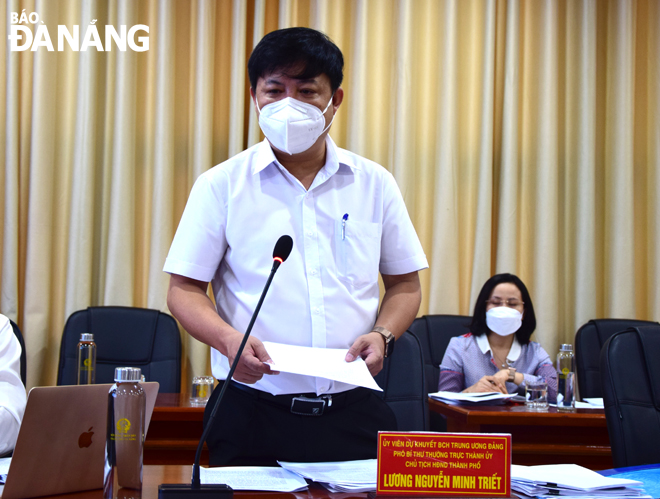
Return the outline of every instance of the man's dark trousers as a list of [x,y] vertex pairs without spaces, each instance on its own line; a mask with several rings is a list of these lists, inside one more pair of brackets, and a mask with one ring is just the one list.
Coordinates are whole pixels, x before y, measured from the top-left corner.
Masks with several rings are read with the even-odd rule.
[[[291,399],[300,395],[285,395],[275,396],[232,382],[226,392],[207,441],[211,466],[276,466],[276,461],[307,462],[343,461],[377,458],[377,431],[397,431],[396,417],[390,408],[374,391],[364,388],[356,388],[347,392],[332,395],[332,404],[323,408],[323,415],[299,415],[291,412]],[[206,407],[204,418],[204,427],[224,382],[220,381]],[[317,397],[314,393],[305,397]]]

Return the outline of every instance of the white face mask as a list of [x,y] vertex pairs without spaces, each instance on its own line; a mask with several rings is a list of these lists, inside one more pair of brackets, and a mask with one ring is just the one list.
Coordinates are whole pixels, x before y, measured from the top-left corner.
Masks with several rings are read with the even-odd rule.
[[259,119],[259,124],[265,136],[276,149],[292,155],[308,150],[331,125],[335,115],[326,128],[324,114],[333,102],[332,97],[324,110],[320,111],[316,106],[288,97],[269,104],[260,109],[257,102],[257,108],[260,112]]
[[522,326],[522,314],[518,311],[509,307],[502,306],[493,308],[486,312],[486,322],[489,329],[500,336],[507,336],[516,332]]

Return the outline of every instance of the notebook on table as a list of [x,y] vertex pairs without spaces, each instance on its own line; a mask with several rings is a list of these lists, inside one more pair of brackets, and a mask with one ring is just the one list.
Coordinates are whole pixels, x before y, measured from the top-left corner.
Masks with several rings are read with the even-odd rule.
[[[103,484],[108,396],[111,384],[37,387],[30,390],[24,415],[1,499],[28,498],[102,488]],[[148,430],[159,387],[157,382],[141,383],[146,395],[145,425]]]

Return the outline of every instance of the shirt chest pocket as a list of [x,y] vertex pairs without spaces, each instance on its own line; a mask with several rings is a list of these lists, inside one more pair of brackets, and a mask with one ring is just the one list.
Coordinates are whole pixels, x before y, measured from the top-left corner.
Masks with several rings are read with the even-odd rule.
[[377,282],[380,259],[380,250],[382,226],[378,223],[360,222],[349,220],[344,225],[341,220],[335,223],[336,258],[338,276],[341,280],[351,284],[355,289]]

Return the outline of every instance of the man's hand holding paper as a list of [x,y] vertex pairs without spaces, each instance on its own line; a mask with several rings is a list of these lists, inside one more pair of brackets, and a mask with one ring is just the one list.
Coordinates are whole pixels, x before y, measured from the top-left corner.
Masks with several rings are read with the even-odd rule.
[[346,355],[349,349],[334,349],[297,346],[264,341],[263,344],[271,358],[270,368],[274,371],[284,372],[308,376],[320,377],[380,391],[382,391],[371,375],[364,361],[360,357],[352,362],[346,362]]
[[384,352],[383,339],[381,335],[377,333],[373,332],[359,336],[347,352],[346,359],[347,362],[353,362],[359,358],[364,360],[370,373],[374,376],[382,370],[384,359]]

